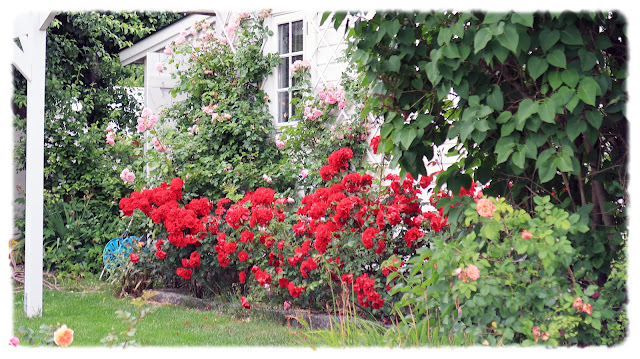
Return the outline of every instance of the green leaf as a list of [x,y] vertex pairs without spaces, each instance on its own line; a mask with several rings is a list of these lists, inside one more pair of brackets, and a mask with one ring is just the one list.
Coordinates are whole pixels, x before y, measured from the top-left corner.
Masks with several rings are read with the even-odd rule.
[[504,47],[510,50],[515,54],[517,53],[517,49],[519,40],[519,35],[515,27],[511,24],[507,24],[504,29],[504,32],[496,37],[499,43]]
[[493,91],[488,95],[486,100],[488,105],[493,109],[496,111],[502,111],[504,107],[504,97],[502,92],[499,86],[497,85],[493,85]]
[[591,77],[585,76],[580,82],[577,90],[577,94],[580,99],[588,105],[595,106],[596,93],[599,86],[597,82]]
[[449,45],[444,46],[441,48],[441,52],[444,57],[451,59],[457,58],[461,58],[461,56],[457,45],[453,44],[449,44]]
[[320,26],[321,25],[325,24],[324,23],[332,13],[333,12],[327,11],[329,12],[324,12],[321,18]]
[[496,120],[496,123],[502,124],[505,123],[511,119],[512,115],[513,114],[509,111],[504,111],[503,113],[502,111]]
[[417,135],[417,131],[415,128],[411,127],[405,127],[398,133],[399,139],[399,140],[405,150],[409,149],[411,144],[416,137]]
[[476,120],[474,124],[476,129],[481,132],[485,132],[489,130],[490,128],[487,120],[486,119],[482,119],[480,120]]
[[415,40],[415,36],[414,33],[413,28],[407,27],[400,30],[397,35],[398,41],[400,43],[406,45],[410,45],[414,44]]
[[550,98],[546,98],[538,107],[538,114],[543,121],[549,123],[555,123],[557,104]]
[[576,116],[568,116],[566,129],[567,131],[567,135],[570,141],[574,141],[580,134],[587,130],[587,124],[583,121],[582,121]]
[[511,328],[506,328],[503,333],[503,338],[508,341],[512,341],[514,337],[515,333],[514,332]]
[[546,59],[537,57],[538,56],[531,56],[527,64],[527,68],[530,75],[534,80],[544,73],[548,69],[549,65]]
[[579,75],[578,72],[572,69],[567,69],[569,70],[564,70],[561,74],[562,81],[568,86],[571,88],[575,88],[575,87],[578,83],[579,79]]
[[582,71],[585,72],[589,72],[597,63],[597,57],[595,53],[587,50],[583,48],[578,51],[578,55],[580,59],[580,63]]
[[496,143],[494,151],[498,156],[496,164],[499,164],[506,161],[509,157],[512,152],[515,145],[513,138],[509,137],[501,137]]
[[563,51],[558,49],[549,53],[546,58],[549,63],[550,64],[554,66],[562,68],[566,68],[567,63],[566,62],[566,57]]
[[442,46],[449,43],[451,39],[452,33],[451,29],[447,27],[441,27],[439,32],[438,34],[437,41],[438,45]]
[[[540,183],[545,183],[549,181],[555,177],[557,169],[555,164],[553,160],[547,160],[542,166],[538,168],[539,174]],[[538,157],[538,162],[540,158],[541,157]]]
[[538,103],[529,98],[525,98],[527,99],[522,100],[518,108],[517,116],[519,120],[518,122],[523,121],[530,117],[530,116],[538,111]]
[[534,14],[532,13],[513,13],[511,17],[512,24],[513,23],[517,23],[527,27],[533,27],[534,19]]
[[573,167],[572,158],[568,152],[562,151],[564,152],[558,152],[558,157],[555,158],[554,163],[559,170],[563,172],[572,172],[574,168]]
[[583,40],[581,35],[577,27],[573,26],[565,26],[560,35],[562,35],[560,41],[568,45],[584,45]]
[[538,148],[533,140],[533,139],[528,138],[526,142],[523,147],[523,152],[525,153],[525,157],[533,159],[537,159],[538,149]]
[[342,23],[347,14],[346,12],[335,12],[334,17],[333,16],[334,21],[333,26],[334,24],[334,29],[338,29]]
[[483,20],[483,24],[492,24],[497,23],[505,18],[507,14],[505,13],[492,13],[490,12],[485,14],[485,16]]
[[580,100],[577,94],[575,94],[571,100],[565,105],[565,108],[572,113],[578,104],[579,104]]
[[477,53],[486,47],[487,44],[491,39],[493,35],[491,33],[488,28],[484,27],[477,31],[475,36],[474,39],[474,53],[478,54]]
[[602,114],[597,110],[591,110],[584,113],[587,120],[595,129],[599,129],[601,127],[602,121]]
[[559,71],[551,71],[553,72],[548,72],[548,80],[549,84],[552,88],[554,91],[563,84],[562,79]]
[[442,77],[442,76],[438,68],[438,66],[437,62],[428,62],[425,69],[427,76],[432,85],[435,86],[441,81]]
[[519,168],[524,169],[525,167],[525,153],[520,151],[515,151],[511,157],[513,164]]
[[542,48],[545,52],[552,48],[557,42],[560,38],[560,32],[557,30],[550,30],[546,28],[539,33],[539,41]]
[[511,121],[501,126],[501,137],[505,137],[510,135],[515,129],[516,123],[515,121]]
[[386,68],[390,71],[394,72],[398,72],[400,68],[401,64],[401,60],[400,56],[396,55],[391,55],[393,56],[390,56],[386,63]]
[[394,37],[398,32],[399,31],[401,26],[398,19],[397,18],[390,22],[387,22],[387,26],[386,30],[390,37]]

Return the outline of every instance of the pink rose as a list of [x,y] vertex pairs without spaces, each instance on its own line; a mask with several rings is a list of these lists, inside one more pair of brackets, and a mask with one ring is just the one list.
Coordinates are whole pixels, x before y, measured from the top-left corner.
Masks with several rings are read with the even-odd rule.
[[132,172],[128,170],[130,169],[126,168],[121,172],[120,177],[124,182],[126,184],[133,184],[136,176],[134,176],[136,175]]
[[111,145],[112,147],[115,144],[113,132],[108,132],[106,136],[106,140],[107,144]]
[[275,143],[277,148],[282,149],[285,147],[285,142],[280,140],[276,140]]
[[161,72],[161,74],[164,70],[164,66],[160,63],[157,63],[156,66],[157,71]]
[[306,178],[307,177],[309,173],[308,169],[305,169],[303,168],[300,173],[300,175],[302,178]]
[[477,213],[481,216],[487,218],[489,218],[493,216],[496,209],[496,208],[493,202],[489,199],[479,199],[477,202]]
[[522,233],[522,239],[530,239],[532,238],[532,234],[527,230],[523,230]]
[[271,183],[272,182],[272,178],[265,174],[263,174],[263,178],[267,183]]
[[11,345],[15,347],[17,347],[19,344],[19,339],[17,338],[18,337],[12,336],[9,342],[9,345]]
[[465,273],[466,277],[470,279],[475,281],[476,280],[480,277],[480,272],[478,268],[475,265],[471,264],[466,268]]

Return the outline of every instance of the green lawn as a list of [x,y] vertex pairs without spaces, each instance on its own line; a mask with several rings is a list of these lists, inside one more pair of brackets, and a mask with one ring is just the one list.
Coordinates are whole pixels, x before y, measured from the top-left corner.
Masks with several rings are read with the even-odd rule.
[[[140,322],[134,338],[144,346],[267,346],[287,347],[296,346],[299,341],[297,335],[291,334],[283,320],[268,312],[253,308],[248,311],[240,308],[230,310],[227,314],[212,310],[203,311],[168,305],[155,305],[156,309]],[[115,298],[107,286],[95,283],[91,286],[58,291],[45,289],[43,296],[43,312],[41,317],[25,318],[23,308],[23,292],[14,294],[13,313],[14,332],[22,325],[37,332],[41,324],[56,325],[56,323],[65,324],[74,331],[73,347],[88,347],[103,346],[100,340],[112,331],[123,339],[121,332],[126,329],[125,323],[114,315],[118,309],[136,313],[138,308],[131,304],[131,298]],[[21,340],[21,345],[28,344]]]

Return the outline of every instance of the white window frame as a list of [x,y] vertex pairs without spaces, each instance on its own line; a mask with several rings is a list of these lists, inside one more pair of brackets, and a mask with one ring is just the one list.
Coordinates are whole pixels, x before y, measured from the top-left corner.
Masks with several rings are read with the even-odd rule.
[[[290,73],[290,67],[293,62],[291,58],[301,55],[303,60],[307,59],[308,39],[308,28],[307,20],[303,12],[289,12],[272,13],[271,18],[272,22],[270,27],[274,33],[272,37],[271,46],[266,47],[269,52],[279,54],[280,58],[289,61],[289,73],[287,73],[290,82],[292,77]],[[290,32],[289,51],[291,50],[292,42],[291,24],[302,20],[303,41],[302,51],[292,52],[280,55],[279,48],[280,37],[279,26],[285,24],[289,24]],[[265,90],[269,89],[268,93],[271,100],[270,112],[272,113],[274,126],[278,129],[285,126],[295,125],[297,121],[278,122],[280,114],[279,93],[288,92],[289,87],[283,88],[279,88],[279,80],[280,70],[278,65],[275,69],[270,82],[272,83]],[[289,98],[289,107],[288,111],[291,112],[291,98]],[[293,114],[288,113],[288,118]]]

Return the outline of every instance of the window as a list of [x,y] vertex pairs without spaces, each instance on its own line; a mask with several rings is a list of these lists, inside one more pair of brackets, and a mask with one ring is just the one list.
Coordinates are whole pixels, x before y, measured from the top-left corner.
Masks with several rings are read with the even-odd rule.
[[291,103],[291,99],[299,96],[298,92],[289,93],[289,88],[295,84],[295,79],[291,77],[290,68],[293,63],[298,60],[303,60],[303,20],[284,23],[278,25],[278,50],[282,63],[278,66],[277,73],[277,92],[278,102],[277,123],[281,124],[288,122],[291,116],[295,111],[295,106]]

